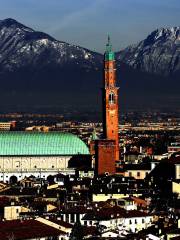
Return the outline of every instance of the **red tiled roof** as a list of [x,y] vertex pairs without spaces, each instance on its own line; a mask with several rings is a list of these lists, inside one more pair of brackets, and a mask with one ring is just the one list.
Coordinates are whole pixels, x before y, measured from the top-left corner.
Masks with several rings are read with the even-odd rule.
[[105,220],[112,219],[117,217],[117,214],[119,214],[119,216],[124,216],[126,212],[127,211],[122,208],[118,207],[115,206],[115,207],[102,208],[98,210],[99,209],[95,210],[95,209],[92,211],[86,214],[83,218],[83,220]]
[[169,160],[169,163],[174,164],[180,164],[180,156],[178,156],[174,157],[169,158],[168,162]]
[[71,228],[74,226],[72,224],[65,222],[61,220],[59,220],[55,218],[48,218],[50,219],[46,219],[57,224],[65,228]]
[[143,199],[136,197],[131,197],[135,203],[138,203],[136,204],[147,206],[147,201]]
[[0,205],[1,209],[2,207],[10,205],[10,199],[6,197],[0,197]]
[[141,211],[135,210],[130,210],[132,211],[128,211],[127,218],[133,217],[131,218],[138,217],[144,217],[151,216],[151,215]]
[[97,235],[97,230],[98,232],[97,227],[93,226],[90,226],[86,227],[88,226],[83,226],[83,232],[85,236],[90,236]]
[[10,239],[8,238],[14,236],[14,239],[18,240],[22,240],[40,237],[46,237],[55,236],[64,235],[66,234],[62,231],[56,229],[34,220],[27,220],[23,221],[17,220],[14,220],[10,221],[0,222],[0,239],[3,240]]
[[129,218],[140,217],[144,217],[151,216],[146,213],[140,211],[134,210],[132,210],[128,211],[120,207],[116,206],[114,207],[112,207],[99,209],[99,211],[95,210],[92,211],[86,214],[83,218],[83,220],[107,220],[117,218]]
[[81,206],[75,206],[67,209],[65,209],[61,212],[68,213],[86,213],[90,210],[87,209],[87,207]]

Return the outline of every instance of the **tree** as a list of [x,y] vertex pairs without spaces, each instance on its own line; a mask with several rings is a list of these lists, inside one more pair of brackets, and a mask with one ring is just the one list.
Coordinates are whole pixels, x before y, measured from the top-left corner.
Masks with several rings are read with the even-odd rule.
[[80,222],[76,222],[73,227],[71,232],[70,237],[69,239],[72,240],[82,240],[84,236],[84,228],[81,224]]

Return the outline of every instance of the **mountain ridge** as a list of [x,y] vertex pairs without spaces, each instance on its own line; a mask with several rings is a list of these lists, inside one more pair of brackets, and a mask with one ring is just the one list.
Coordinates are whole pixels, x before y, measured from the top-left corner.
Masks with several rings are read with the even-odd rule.
[[[21,64],[33,64],[32,58],[36,56],[39,50],[39,57],[44,54],[49,47],[49,53],[52,62],[53,60],[58,64],[64,63],[83,64],[87,63],[86,67],[96,68],[103,60],[103,55],[85,48],[57,40],[44,32],[36,31],[20,23],[13,19],[9,18],[0,21],[0,63],[2,68],[11,70],[11,65],[15,67]],[[140,71],[164,76],[173,75],[180,71],[180,27],[172,27],[170,28],[163,28],[157,29],[147,36],[148,37],[136,44],[131,45],[123,49],[116,53],[117,62],[119,62],[118,66],[122,62],[135,69]],[[19,55],[22,59],[17,59]],[[45,59],[44,59],[40,61],[44,63]]]
[[[87,49],[64,42],[56,40],[56,39],[45,33],[37,31],[35,31],[12,19],[7,19],[0,22],[0,52],[1,56],[0,60],[1,68],[4,67],[5,69],[12,70],[11,67],[18,65],[33,64],[34,63],[33,58],[39,56],[37,57],[41,58],[43,54],[43,58],[40,62],[45,64],[47,59],[44,58],[45,53],[49,54],[51,61],[55,61],[59,64],[64,63],[68,63],[78,64],[83,61],[85,62],[91,63],[92,67],[95,63],[95,57],[102,56],[99,54],[94,52]],[[76,53],[79,56],[76,59]]]
[[157,29],[150,34],[143,40],[136,44],[128,46],[128,47],[122,50],[117,53],[117,60],[125,62],[129,65],[138,70],[155,74],[167,76],[176,74],[180,69],[180,27],[172,27],[170,28],[163,28]]
[[[61,108],[74,105],[80,107],[89,109],[89,107],[99,109],[101,104],[101,93],[100,89],[103,83],[103,55],[75,45],[59,41],[47,34],[42,32],[36,31],[12,19],[0,20],[0,80],[1,84],[0,93],[0,109],[12,106],[19,109],[29,109],[33,107],[42,106],[42,108],[49,106],[58,106]],[[160,76],[153,72],[151,73],[128,63],[129,54],[127,49],[121,57],[116,52],[117,63],[117,85],[121,87],[120,92],[120,103],[123,108],[131,107],[135,104],[141,107],[143,100],[145,107],[152,106],[152,93],[154,99],[158,99],[158,103],[164,106],[167,100],[167,95],[172,100],[168,100],[172,107],[175,99],[175,106],[178,105],[179,98],[177,97],[177,91],[179,84],[179,73],[174,77],[173,73]],[[176,84],[176,88],[173,88],[173,84]],[[157,105],[153,103],[154,108]]]

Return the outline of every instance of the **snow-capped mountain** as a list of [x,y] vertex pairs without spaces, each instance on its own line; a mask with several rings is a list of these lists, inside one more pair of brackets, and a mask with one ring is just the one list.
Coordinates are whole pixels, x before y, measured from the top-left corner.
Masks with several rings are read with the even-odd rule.
[[176,74],[180,69],[180,27],[174,27],[170,28],[164,28],[158,29],[151,33],[146,39],[135,45],[130,46],[123,50],[117,53],[117,59],[124,62],[130,66],[138,70],[145,72],[153,73],[161,75],[166,75]]
[[[71,65],[72,68],[79,68],[89,70],[93,69],[93,70],[97,69],[101,66],[103,58],[102,55],[81,47],[73,45],[57,40],[45,33],[35,31],[32,29],[27,27],[13,19],[6,19],[1,21],[0,22],[0,72],[5,71],[14,71],[20,68],[29,66],[42,69],[44,67],[54,66],[63,67]],[[180,27],[176,27],[172,28],[165,28],[159,29],[151,33],[146,39],[135,45],[130,46],[116,53],[117,60],[121,63],[122,62],[140,71],[164,75],[174,74],[180,70]],[[119,69],[119,64],[117,64],[117,65]]]
[[102,59],[101,55],[88,50],[81,47],[72,45],[64,42],[58,41],[47,34],[40,32],[35,31],[25,26],[18,22],[13,19],[6,19],[1,21],[0,22],[0,64],[1,70],[8,70],[13,71],[18,68],[28,66],[41,68],[50,64],[54,64],[56,65],[63,66],[67,64],[71,64],[75,67],[77,66],[81,68],[96,68],[98,62]]
[[[9,108],[22,110],[41,108],[45,108],[52,109],[52,107],[63,108],[70,106],[70,112],[74,107],[91,110],[92,109],[100,109],[101,99],[101,88],[103,84],[103,55],[78,46],[59,41],[45,33],[35,31],[12,19],[0,20],[0,110]],[[149,35],[145,40],[136,45],[127,48],[117,53],[116,52],[117,64],[117,84],[121,86],[120,95],[120,105],[138,107],[138,103],[141,108],[143,101],[144,106],[157,106],[157,101],[159,107],[168,105],[168,100],[172,107],[179,106],[179,85],[180,68],[179,51],[180,45],[179,28],[157,30]],[[152,102],[152,92],[154,97]],[[163,77],[164,74],[169,77]],[[161,74],[160,78],[158,74]]]

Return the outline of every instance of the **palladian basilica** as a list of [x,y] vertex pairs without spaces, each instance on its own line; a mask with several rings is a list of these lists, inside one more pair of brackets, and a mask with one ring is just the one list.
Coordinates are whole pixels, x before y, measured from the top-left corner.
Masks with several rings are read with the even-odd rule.
[[85,143],[81,139],[74,135],[70,133],[50,132],[10,132],[0,132],[0,181],[7,182],[11,181],[12,178],[17,180],[18,182],[26,177],[33,176],[39,178],[46,179],[50,175],[61,173],[66,175],[70,175],[75,173],[75,169],[70,164],[71,159],[75,158],[77,159],[82,157],[89,156],[89,150]]

